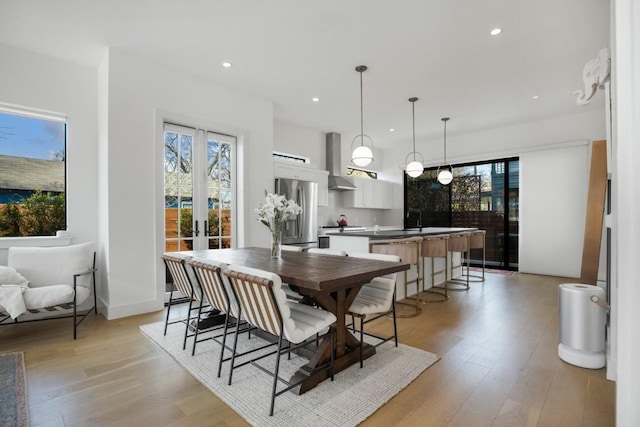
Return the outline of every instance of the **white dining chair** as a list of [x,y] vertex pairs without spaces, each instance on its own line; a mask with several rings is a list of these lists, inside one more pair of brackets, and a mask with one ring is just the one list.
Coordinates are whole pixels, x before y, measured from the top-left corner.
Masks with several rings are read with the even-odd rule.
[[308,253],[322,254],[326,255],[341,256],[347,256],[347,252],[342,250],[338,250],[326,248],[310,248],[309,250],[308,248]]
[[[379,341],[376,346],[380,345],[392,339],[395,339],[395,346],[398,347],[395,305],[395,297],[397,277],[397,273],[393,273],[388,275],[377,277],[362,286],[353,302],[349,308],[348,314],[352,316],[352,327],[355,331],[355,318],[360,319],[360,368],[363,368],[363,353],[364,335],[370,336],[378,339]],[[393,324],[393,335],[389,337],[383,337],[370,333],[364,333],[364,325],[389,314],[392,314]],[[375,253],[349,253],[349,257],[385,261],[396,262],[400,262],[400,257],[396,255],[381,254]]]

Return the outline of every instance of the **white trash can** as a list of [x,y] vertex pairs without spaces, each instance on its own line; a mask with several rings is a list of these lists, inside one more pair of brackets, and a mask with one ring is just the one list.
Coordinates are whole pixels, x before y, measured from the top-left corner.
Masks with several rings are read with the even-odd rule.
[[604,289],[597,286],[581,284],[559,284],[559,339],[558,354],[560,358],[566,362],[580,367],[592,369],[599,369],[605,366],[606,362],[605,351],[605,333],[606,311],[602,304],[605,300]]

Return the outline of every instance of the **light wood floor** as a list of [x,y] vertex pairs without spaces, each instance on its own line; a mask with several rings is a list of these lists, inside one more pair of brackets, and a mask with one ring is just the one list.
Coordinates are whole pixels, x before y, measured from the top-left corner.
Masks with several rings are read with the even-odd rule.
[[[613,426],[615,422],[614,383],[605,379],[605,370],[587,370],[564,363],[557,356],[558,332],[557,285],[567,279],[521,274],[510,276],[488,274],[485,284],[474,284],[469,292],[452,292],[449,302],[424,305],[421,316],[398,320],[400,342],[439,354],[442,358],[366,421],[364,426]],[[108,322],[101,316],[90,316],[79,329],[79,339],[73,341],[69,319],[0,327],[0,353],[24,350],[27,369],[31,426],[233,426],[246,425],[242,419],[188,374],[169,356],[139,333],[139,325],[162,320],[164,313],[158,312]],[[391,319],[382,319],[374,326],[381,331],[390,330]]]

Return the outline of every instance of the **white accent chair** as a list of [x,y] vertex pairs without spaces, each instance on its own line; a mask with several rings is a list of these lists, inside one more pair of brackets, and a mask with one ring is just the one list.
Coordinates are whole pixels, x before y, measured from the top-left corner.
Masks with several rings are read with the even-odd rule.
[[[26,309],[24,315],[40,313],[73,313],[63,316],[55,316],[55,318],[73,318],[73,339],[77,338],[77,327],[87,316],[92,310],[97,315],[96,274],[96,251],[94,242],[73,245],[53,247],[11,247],[8,251],[8,266],[24,277],[30,283],[25,287],[22,295]],[[4,325],[29,321],[50,319],[54,317],[36,318],[28,320],[19,320],[20,316],[13,319],[0,306],[0,325]],[[78,314],[78,310],[83,303],[88,300],[93,293],[93,305],[87,308],[87,313]]]
[[[273,416],[275,397],[295,387],[308,378],[292,383],[279,376],[280,359],[282,354],[289,354],[296,349],[316,342],[321,338],[331,335],[332,343],[335,339],[333,331],[330,327],[337,320],[334,314],[322,309],[287,300],[286,296],[281,287],[282,283],[279,276],[273,273],[238,265],[231,265],[222,273],[228,277],[237,296],[240,308],[240,313],[249,324],[278,338],[278,345],[274,373],[256,362],[261,359],[274,353],[270,353],[248,361],[235,366],[235,353],[232,357],[229,380],[230,384],[233,370],[249,363],[274,377],[269,415]],[[334,352],[332,350],[330,364],[320,367],[310,375],[328,371],[333,381]],[[283,382],[287,387],[277,391],[278,382]],[[318,335],[328,327],[328,332]],[[288,341],[287,345],[283,344],[284,339]]]
[[[396,348],[398,346],[395,304],[395,297],[397,277],[397,273],[393,273],[388,275],[377,277],[362,286],[353,302],[349,308],[348,314],[352,316],[352,326],[355,332],[355,317],[360,318],[360,368],[363,368],[363,344],[364,334],[371,336],[381,341],[375,345],[378,346],[394,338]],[[364,325],[388,314],[392,314],[394,334],[390,337],[382,337],[369,333],[364,333]],[[384,261],[396,262],[400,262],[400,257],[395,255],[372,253],[348,253],[351,258],[361,258]]]

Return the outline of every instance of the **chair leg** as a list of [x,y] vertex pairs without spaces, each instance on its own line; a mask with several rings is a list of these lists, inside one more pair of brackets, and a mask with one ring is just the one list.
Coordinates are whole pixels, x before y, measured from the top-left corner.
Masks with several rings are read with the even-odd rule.
[[[194,356],[195,355],[196,345],[198,341],[199,328],[199,324],[201,316],[202,306],[202,302],[200,302],[198,309],[198,313],[196,318],[195,321],[195,329],[193,345],[192,350],[192,356]],[[189,321],[187,321],[187,330],[188,332],[189,325]]]
[[272,393],[271,400],[270,411],[269,415],[272,416],[274,411],[274,406],[276,394],[276,391],[278,380],[279,369],[281,353],[282,345],[282,334],[280,334],[278,341],[278,346],[276,362],[275,370],[274,375],[274,380],[272,388]]
[[236,320],[236,328],[233,346],[232,347],[232,355],[229,376],[228,381],[228,385],[231,385],[232,381],[232,375],[235,363],[235,360],[237,344],[238,339],[240,322],[241,316],[242,313],[240,312],[237,319]]
[[363,368],[363,343],[364,345],[363,336],[363,328],[364,318],[360,316],[360,347],[359,351],[360,359],[360,368]]
[[331,336],[331,339],[332,343],[330,353],[330,377],[331,381],[334,381],[334,373],[335,357],[335,353],[333,349],[335,349],[336,345],[336,334],[334,330]]
[[[186,349],[186,344],[190,319],[190,314],[192,310],[193,299],[191,298],[189,305],[186,322],[184,337],[183,342],[183,350]],[[196,324],[196,328],[197,330],[197,326]]]
[[395,346],[398,347],[397,326],[396,318],[395,301],[395,296],[392,301],[393,321],[394,328],[394,332]]
[[226,347],[226,339],[228,331],[229,320],[229,316],[228,312],[229,310],[228,309],[225,318],[225,324],[221,348],[221,352],[218,367],[217,377],[220,378],[221,376],[221,372],[224,355]]
[[170,292],[170,297],[169,302],[167,308],[167,313],[165,322],[164,335],[166,336],[168,324],[169,323],[170,309],[171,311],[172,301],[173,291]]
[[75,295],[74,298],[73,317],[73,339],[75,340],[77,336],[77,322],[76,324],[77,318],[77,306],[75,300]]

